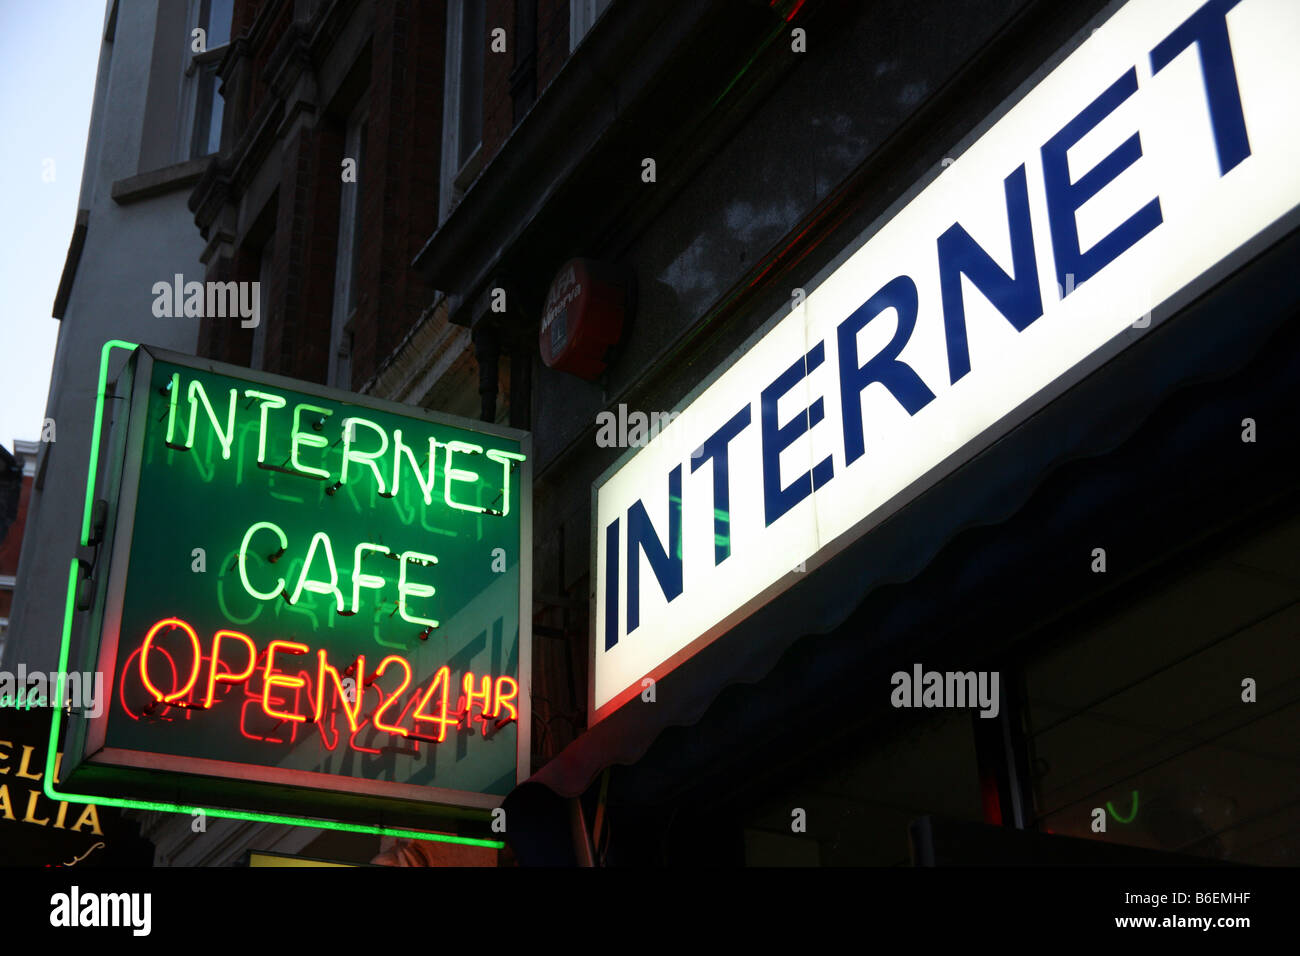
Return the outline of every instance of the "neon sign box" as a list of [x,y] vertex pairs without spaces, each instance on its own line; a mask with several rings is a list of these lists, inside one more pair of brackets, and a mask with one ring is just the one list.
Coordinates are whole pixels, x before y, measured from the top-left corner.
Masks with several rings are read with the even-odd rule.
[[525,433],[140,346],[117,383],[120,413],[113,424],[104,498],[113,503],[97,570],[99,588],[90,613],[88,660],[104,674],[110,702],[100,718],[72,717],[68,752],[80,755],[58,786],[78,792],[403,826],[455,823],[470,832],[521,778],[528,751],[528,655],[530,623],[530,440]]

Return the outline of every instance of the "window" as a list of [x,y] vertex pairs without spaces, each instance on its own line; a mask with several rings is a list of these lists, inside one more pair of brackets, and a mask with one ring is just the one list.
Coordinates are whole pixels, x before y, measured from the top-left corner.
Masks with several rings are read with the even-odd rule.
[[[947,709],[914,719],[898,719],[870,726],[870,730],[809,751],[800,762],[753,791],[753,804],[739,808],[738,821],[742,830],[744,862],[747,866],[904,866],[913,861],[908,826],[919,817],[934,815],[947,820],[978,822],[983,818],[978,763],[970,713]],[[805,834],[792,831],[792,808],[804,808],[808,821],[818,821]]]
[[1297,728],[1300,724],[1300,616],[1294,556],[1300,543],[1300,514],[1290,514],[1243,539],[1207,550],[1200,561],[1120,607],[1102,609],[1095,617],[1076,615],[1078,630],[1030,662],[1026,672],[1039,828],[1059,834],[1247,865],[1295,866],[1300,860],[1300,775],[1296,774]]
[[358,265],[360,257],[361,209],[361,194],[364,187],[364,166],[368,113],[368,102],[364,97],[349,116],[345,132],[343,157],[355,160],[356,179],[352,182],[344,181],[341,185],[335,278],[331,325],[328,385],[351,389],[351,354],[352,336],[350,322],[358,301]]
[[610,0],[570,0],[570,52],[576,49],[586,34],[609,5]]
[[[188,34],[186,41],[190,54],[185,73],[182,118],[181,154],[178,160],[202,157],[217,152],[219,147],[223,112],[223,101],[218,91],[219,81],[217,68],[229,44],[234,0],[192,0]],[[204,30],[201,44],[195,31]]]
[[446,218],[477,175],[480,163],[483,113],[484,54],[486,43],[484,4],[479,0],[451,0],[448,5],[447,53],[446,60],[440,219]]

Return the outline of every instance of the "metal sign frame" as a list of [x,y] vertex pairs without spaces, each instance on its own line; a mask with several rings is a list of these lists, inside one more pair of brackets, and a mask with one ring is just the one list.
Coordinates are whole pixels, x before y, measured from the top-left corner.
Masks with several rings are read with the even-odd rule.
[[[70,714],[66,754],[59,785],[68,784],[86,794],[55,792],[52,773],[62,714],[56,701],[45,779],[47,795],[55,799],[229,817],[501,847],[499,840],[404,829],[412,825],[447,824],[476,831],[504,797],[477,792],[348,777],[328,773],[110,747],[105,747],[110,706],[96,718]],[[82,544],[89,544],[90,517],[96,486],[103,487],[111,505],[103,538],[107,551],[96,574],[96,596],[83,633],[85,663],[104,673],[106,687],[116,687],[119,632],[127,586],[125,579],[134,535],[145,437],[150,425],[145,414],[154,364],[160,362],[410,419],[516,441],[526,460],[519,463],[519,620],[516,784],[528,777],[531,751],[532,483],[532,445],[530,433],[156,348],[111,340],[103,348]],[[110,431],[112,444],[101,477],[95,475],[102,437],[102,411],[107,394],[109,356],[114,347],[133,351],[118,381],[129,396],[130,414]],[[80,563],[74,559],[70,575],[59,672],[67,672]],[[200,788],[216,798],[211,810],[176,798]],[[323,812],[323,817],[299,816],[302,806]]]

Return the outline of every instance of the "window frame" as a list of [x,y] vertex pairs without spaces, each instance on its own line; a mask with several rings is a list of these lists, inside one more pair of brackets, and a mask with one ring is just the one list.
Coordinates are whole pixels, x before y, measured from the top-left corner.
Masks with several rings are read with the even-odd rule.
[[[483,131],[480,117],[478,142],[462,164],[459,159],[463,151],[461,141],[463,90],[463,75],[464,13],[468,3],[481,3],[481,0],[449,0],[446,6],[447,17],[445,60],[442,147],[439,204],[439,224],[445,221],[474,180],[481,168],[483,156]],[[482,41],[484,48],[484,65],[486,61],[487,30],[485,20]],[[480,74],[476,79],[483,88],[485,78]],[[481,112],[483,100],[481,88],[479,99]]]
[[[179,120],[180,125],[176,142],[175,158],[177,163],[212,155],[219,150],[221,120],[217,121],[217,149],[199,148],[201,128],[206,134],[206,141],[210,144],[212,137],[212,116],[217,100],[221,98],[219,77],[214,72],[230,45],[233,34],[233,23],[227,33],[227,41],[217,46],[209,46],[201,53],[192,52],[193,30],[201,28],[210,33],[211,0],[190,0],[186,23],[185,43],[186,61],[181,80]],[[211,98],[204,95],[205,82],[211,82]],[[224,98],[221,99],[222,116],[224,119]],[[199,120],[205,111],[206,115],[201,126]]]

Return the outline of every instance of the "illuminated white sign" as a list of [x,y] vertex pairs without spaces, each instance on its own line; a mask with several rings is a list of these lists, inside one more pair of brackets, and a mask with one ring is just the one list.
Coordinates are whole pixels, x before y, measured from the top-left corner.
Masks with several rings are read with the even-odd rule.
[[1300,2],[1289,0],[1131,0],[1018,99],[926,186],[900,201],[800,304],[774,321],[649,444],[599,482],[596,490],[592,708],[599,719],[799,578],[793,568],[821,563],[1019,422],[1045,401],[1146,331],[1152,312],[1300,204],[1300,147],[1295,100],[1300,91]]

